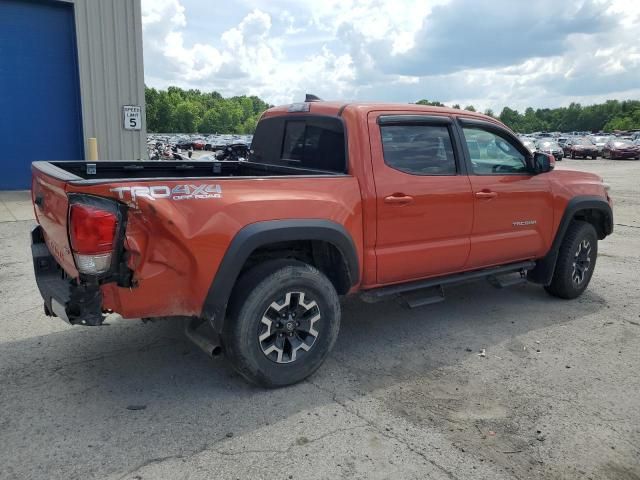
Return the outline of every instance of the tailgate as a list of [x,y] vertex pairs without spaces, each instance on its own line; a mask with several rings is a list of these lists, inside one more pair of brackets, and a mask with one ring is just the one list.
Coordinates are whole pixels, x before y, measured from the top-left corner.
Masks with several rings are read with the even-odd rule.
[[65,189],[66,183],[47,174],[32,165],[32,198],[37,222],[41,225],[45,242],[53,256],[66,273],[76,278],[78,274],[70,247],[67,227],[68,215],[68,199]]

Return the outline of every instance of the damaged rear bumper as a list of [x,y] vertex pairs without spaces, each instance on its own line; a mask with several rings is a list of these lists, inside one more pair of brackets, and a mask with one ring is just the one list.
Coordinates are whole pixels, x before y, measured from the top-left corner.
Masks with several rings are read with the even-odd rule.
[[31,233],[32,246],[31,246],[36,283],[43,299],[45,313],[50,316],[56,316],[72,325],[78,324],[94,326],[101,325],[105,319],[102,310],[102,294],[98,283],[93,284],[82,282],[68,276],[50,252],[45,242],[41,226],[35,226]]

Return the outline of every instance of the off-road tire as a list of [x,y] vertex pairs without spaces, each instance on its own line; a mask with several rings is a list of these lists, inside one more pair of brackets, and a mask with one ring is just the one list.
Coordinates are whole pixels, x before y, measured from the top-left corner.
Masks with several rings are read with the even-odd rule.
[[[572,299],[581,295],[587,287],[594,271],[597,257],[597,234],[594,227],[589,223],[581,221],[573,221],[568,228],[560,248],[553,277],[551,283],[545,287],[546,291],[554,296],[565,299]],[[574,266],[578,256],[587,244],[589,249],[589,262],[587,270],[582,275],[582,279],[579,283],[573,280],[577,271]]]
[[[341,312],[339,297],[333,285],[326,276],[313,266],[296,260],[285,259],[267,261],[253,268],[241,276],[234,288],[222,337],[225,352],[232,365],[241,375],[254,384],[271,388],[280,387],[300,382],[318,369],[332,349],[339,331]],[[309,350],[302,351],[289,363],[279,363],[266,355],[260,338],[260,329],[264,329],[263,318],[273,303],[286,296],[290,292],[304,292],[309,304],[313,298],[321,317],[314,325],[318,335]]]

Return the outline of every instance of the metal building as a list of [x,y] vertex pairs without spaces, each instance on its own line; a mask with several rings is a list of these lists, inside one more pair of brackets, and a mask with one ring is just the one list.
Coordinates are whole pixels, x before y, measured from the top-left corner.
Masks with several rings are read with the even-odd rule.
[[88,158],[87,138],[97,138],[98,159],[105,160],[146,158],[146,125],[144,111],[144,83],[140,0],[1,0],[0,5],[0,132],[1,166],[0,189],[30,189],[30,162],[36,160],[75,160]]

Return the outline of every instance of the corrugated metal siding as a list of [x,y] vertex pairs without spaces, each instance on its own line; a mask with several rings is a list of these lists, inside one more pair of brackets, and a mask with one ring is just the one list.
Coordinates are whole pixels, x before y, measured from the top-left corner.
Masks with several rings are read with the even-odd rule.
[[[140,0],[70,0],[75,6],[76,28],[84,134],[85,138],[94,137],[98,138],[98,152],[100,160],[146,159],[146,130],[141,15]],[[138,105],[142,107],[142,129],[138,131],[124,130],[122,123],[122,105]]]

